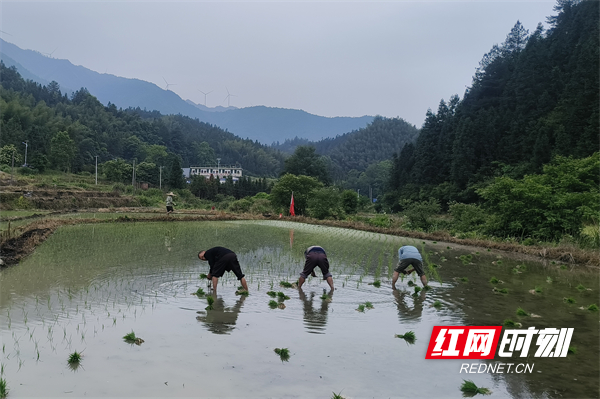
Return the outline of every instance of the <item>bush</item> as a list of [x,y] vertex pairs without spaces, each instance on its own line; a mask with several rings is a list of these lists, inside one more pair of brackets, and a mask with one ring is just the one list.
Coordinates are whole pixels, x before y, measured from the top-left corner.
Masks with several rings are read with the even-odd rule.
[[125,185],[122,183],[116,183],[112,185],[112,190],[121,193],[125,192]]
[[264,198],[255,199],[250,209],[250,213],[257,214],[262,214],[273,213],[274,211],[270,200]]
[[238,213],[245,213],[249,212],[250,209],[253,204],[253,202],[247,198],[243,198],[243,199],[238,200],[231,203],[228,208],[230,211]]
[[309,215],[318,219],[332,218],[337,219],[342,219],[345,215],[342,205],[340,193],[336,188],[326,187],[314,191],[308,202],[308,211]]
[[22,175],[26,175],[29,176],[34,175],[38,172],[36,171],[38,170],[27,167],[21,167],[17,169],[17,172]]
[[372,226],[386,228],[391,226],[391,220],[388,216],[384,214],[385,215],[378,215],[373,218],[367,220],[367,223]]
[[449,211],[452,217],[452,222],[451,227],[460,232],[482,231],[482,230],[487,218],[486,212],[478,205],[472,204],[466,204],[453,202],[449,206]]
[[431,226],[431,217],[441,212],[441,205],[437,199],[431,199],[428,201],[424,201],[414,202],[410,200],[404,200],[400,202],[404,209],[403,213],[408,219],[413,228],[428,230]]

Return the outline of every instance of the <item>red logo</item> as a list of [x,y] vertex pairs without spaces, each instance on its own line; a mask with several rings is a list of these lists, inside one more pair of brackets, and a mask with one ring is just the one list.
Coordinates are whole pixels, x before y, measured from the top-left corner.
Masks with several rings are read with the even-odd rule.
[[427,351],[426,355],[426,359],[493,359],[501,333],[502,326],[434,326]]

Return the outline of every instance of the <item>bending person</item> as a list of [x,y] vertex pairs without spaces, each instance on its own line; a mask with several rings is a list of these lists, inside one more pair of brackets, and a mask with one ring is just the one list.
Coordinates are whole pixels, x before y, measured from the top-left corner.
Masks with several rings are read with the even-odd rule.
[[[395,284],[398,279],[400,273],[407,275],[415,271],[417,272],[424,287],[427,286],[427,278],[424,273],[423,267],[422,256],[416,247],[412,246],[403,246],[398,250],[399,260],[398,264],[394,271],[392,281],[392,287],[395,291],[396,287]],[[409,271],[405,270],[411,265],[414,267]]]
[[226,271],[232,271],[236,276],[245,290],[248,291],[247,283],[238,261],[237,256],[233,251],[223,247],[214,247],[208,250],[200,251],[198,254],[198,258],[205,261],[208,261],[210,267],[207,279],[212,280],[213,290],[216,292],[218,282],[218,278],[222,277]]
[[310,274],[316,277],[313,270],[318,266],[321,270],[323,275],[323,279],[326,280],[332,290],[334,290],[332,275],[329,271],[329,264],[327,256],[323,248],[319,246],[310,246],[305,252],[305,259],[306,259],[304,268],[300,275],[298,282],[298,288],[300,289],[308,276]]

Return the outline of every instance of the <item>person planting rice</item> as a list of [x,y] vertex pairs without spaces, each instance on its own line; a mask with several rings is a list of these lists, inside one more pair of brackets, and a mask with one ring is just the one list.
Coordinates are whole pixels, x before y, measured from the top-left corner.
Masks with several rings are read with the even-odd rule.
[[[396,287],[395,284],[399,277],[400,273],[407,275],[415,271],[416,271],[424,287],[427,286],[427,278],[424,273],[423,267],[422,256],[416,247],[412,246],[403,246],[398,250],[399,260],[398,264],[394,271],[392,281],[392,287],[395,291]],[[407,271],[406,269],[412,264],[413,269]]]
[[167,192],[166,205],[167,214],[169,214],[173,213],[174,209],[175,208],[173,208],[175,204],[173,201],[173,196],[177,195],[175,194],[172,191],[168,193]]
[[208,261],[210,269],[206,278],[212,281],[213,289],[216,294],[218,278],[222,277],[225,271],[232,271],[236,276],[240,282],[244,290],[248,291],[247,283],[235,253],[229,249],[222,247],[213,247],[213,248],[201,251],[197,254],[200,260]]
[[319,246],[310,246],[305,252],[305,259],[306,259],[304,268],[300,275],[298,282],[299,290],[310,273],[314,277],[316,277],[314,270],[317,265],[321,270],[323,275],[323,279],[326,280],[332,290],[334,290],[332,275],[329,271],[329,264],[327,256],[323,248]]

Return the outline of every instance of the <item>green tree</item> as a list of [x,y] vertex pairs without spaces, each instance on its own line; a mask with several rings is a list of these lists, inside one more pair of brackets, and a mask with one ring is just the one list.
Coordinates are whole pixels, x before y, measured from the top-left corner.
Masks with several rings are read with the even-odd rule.
[[21,166],[22,158],[18,152],[15,146],[11,144],[3,146],[0,150],[0,163],[5,164],[10,166],[12,165],[13,155],[14,154],[14,166]]
[[216,156],[214,151],[212,147],[205,141],[199,143],[194,143],[194,149],[196,154],[197,160],[197,166],[210,166],[216,164]]
[[315,148],[308,146],[298,146],[291,157],[285,160],[285,166],[282,175],[289,174],[300,176],[300,175],[313,177],[325,184],[329,184],[330,180],[327,169],[327,165],[325,160],[315,152]]
[[106,179],[110,181],[123,183],[131,181],[132,173],[133,168],[131,164],[126,163],[123,159],[117,157],[117,159],[104,162],[103,164],[99,165]]
[[183,171],[181,166],[181,162],[178,156],[172,154],[170,162],[171,161],[170,166],[168,170],[167,185],[172,189],[181,189],[185,187],[185,181],[183,175]]
[[539,175],[528,175],[518,180],[507,177],[497,177],[491,185],[477,191],[486,201],[483,206],[492,217],[489,223],[490,232],[497,235],[503,235],[557,240],[564,234],[579,235],[584,223],[600,220],[600,196],[599,192],[600,178],[598,174],[600,167],[600,153],[596,152],[593,156],[581,159],[576,159],[557,156],[551,164],[544,166],[544,173]]
[[51,140],[50,156],[52,164],[57,168],[66,172],[70,170],[71,165],[76,153],[76,149],[75,142],[70,137],[66,131],[59,131]]
[[352,190],[344,190],[341,194],[341,200],[343,209],[346,214],[355,214],[358,209],[358,195]]
[[289,209],[292,192],[294,196],[295,209],[295,213],[299,215],[305,214],[310,196],[312,195],[313,191],[323,187],[323,183],[316,179],[317,178],[302,175],[298,176],[291,174],[286,174],[279,179],[274,185],[271,191],[271,201],[274,206],[287,213]]
[[320,219],[330,218],[337,219],[342,219],[345,215],[342,203],[342,199],[339,190],[333,187],[324,187],[313,191],[308,202],[308,212],[310,216]]
[[158,185],[159,177],[159,172],[158,168],[154,163],[146,162],[140,162],[136,167],[136,180],[139,182],[146,182],[151,184]]

